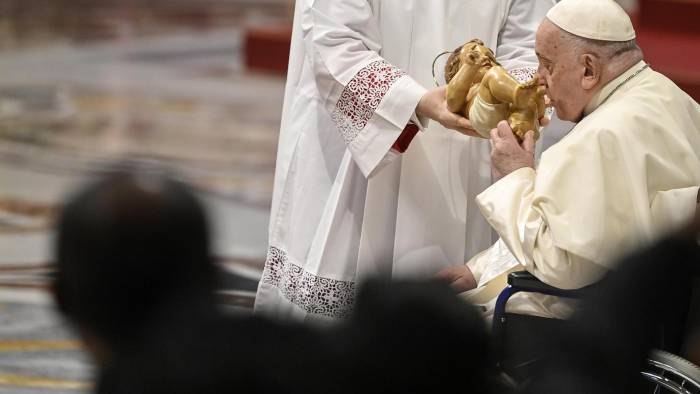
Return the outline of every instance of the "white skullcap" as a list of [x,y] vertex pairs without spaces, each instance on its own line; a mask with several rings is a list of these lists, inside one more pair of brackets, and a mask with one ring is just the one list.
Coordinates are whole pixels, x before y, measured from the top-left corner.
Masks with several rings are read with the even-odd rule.
[[610,0],[563,0],[549,10],[546,16],[550,21],[562,29],[577,36],[596,40],[609,41],[628,41],[637,37],[628,15],[617,2]]

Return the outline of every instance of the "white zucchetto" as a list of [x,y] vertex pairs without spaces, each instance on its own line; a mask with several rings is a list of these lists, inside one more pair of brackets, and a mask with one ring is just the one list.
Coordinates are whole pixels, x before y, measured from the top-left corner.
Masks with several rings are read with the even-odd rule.
[[628,41],[635,38],[636,34],[628,14],[613,0],[563,0],[549,10],[546,16],[550,21],[562,29],[577,36],[596,40],[609,41]]

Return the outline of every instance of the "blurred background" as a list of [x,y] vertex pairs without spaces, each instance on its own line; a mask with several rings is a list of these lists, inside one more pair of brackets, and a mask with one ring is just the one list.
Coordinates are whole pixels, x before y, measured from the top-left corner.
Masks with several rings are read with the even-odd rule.
[[[267,248],[267,226],[293,8],[291,0],[0,0],[0,393],[68,393],[88,391],[92,369],[74,338],[55,313],[47,289],[51,268],[52,224],[65,194],[108,161],[124,156],[171,165],[196,189],[209,208],[216,235],[215,254],[229,274],[224,295],[231,305],[249,308]],[[257,51],[247,63],[246,49]]]
[[[228,274],[228,281],[221,290],[222,299],[233,308],[250,309],[267,248],[267,229],[294,0],[0,0],[0,393],[72,393],[88,391],[92,369],[74,336],[55,314],[47,287],[51,272],[52,224],[65,194],[111,160],[122,157],[171,165],[196,189],[209,208],[215,231],[215,255]],[[620,0],[636,24],[639,42],[651,66],[672,78],[698,101],[700,97],[700,29],[694,19],[700,16],[700,0]]]

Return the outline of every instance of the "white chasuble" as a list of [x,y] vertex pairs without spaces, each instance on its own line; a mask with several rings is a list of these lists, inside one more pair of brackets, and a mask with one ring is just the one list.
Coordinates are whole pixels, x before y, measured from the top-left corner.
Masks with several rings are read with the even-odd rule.
[[[441,52],[451,50],[473,38],[479,38],[496,51],[499,62],[524,80],[538,65],[533,51],[535,30],[554,1],[541,0],[297,0],[290,61],[280,135],[269,232],[269,253],[256,298],[256,311],[286,319],[337,318],[346,316],[352,308],[357,283],[369,276],[429,276],[446,266],[460,264],[492,242],[492,231],[475,204],[475,196],[490,185],[489,141],[450,132],[434,122],[424,122],[415,117],[415,108],[423,94],[434,86],[431,71],[432,60]],[[399,154],[390,148],[411,120],[422,128],[405,153]]]
[[[667,78],[651,69],[642,61],[605,86],[589,103],[584,112],[585,116],[566,137],[543,153],[537,171],[522,167],[492,185],[476,198],[480,208],[518,261],[531,273],[546,283],[562,289],[573,289],[592,284],[608,271],[616,258],[632,249],[651,242],[667,231],[689,220],[695,211],[700,179],[700,106]],[[516,311],[543,316],[562,317],[570,310],[565,302],[549,296],[530,295],[521,297],[512,304]],[[477,257],[468,263],[472,268],[482,265]]]

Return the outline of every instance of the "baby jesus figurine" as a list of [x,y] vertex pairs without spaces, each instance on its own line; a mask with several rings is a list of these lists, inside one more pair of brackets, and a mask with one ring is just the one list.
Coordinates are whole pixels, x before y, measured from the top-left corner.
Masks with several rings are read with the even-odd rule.
[[447,84],[447,104],[450,111],[464,116],[470,120],[475,130],[485,138],[489,138],[491,129],[495,128],[500,120],[507,120],[521,143],[527,131],[532,130],[536,141],[539,137],[539,119],[544,116],[545,106],[544,96],[546,91],[543,86],[539,85],[537,76],[522,85],[514,79],[496,60],[492,51],[480,40],[474,39],[452,52],[445,67],[445,77]]

